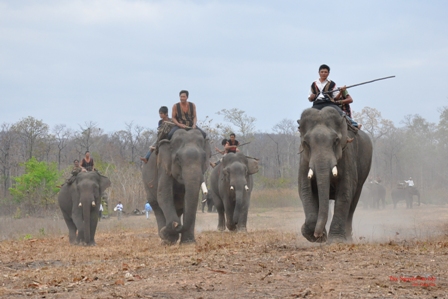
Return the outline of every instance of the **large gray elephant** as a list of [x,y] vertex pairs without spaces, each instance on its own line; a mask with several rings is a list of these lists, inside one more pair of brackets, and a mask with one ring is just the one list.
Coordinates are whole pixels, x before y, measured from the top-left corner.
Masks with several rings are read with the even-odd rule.
[[[147,163],[143,165],[142,174],[144,184],[147,194],[147,199],[152,207],[157,221],[159,235],[166,244],[173,244],[177,242],[180,234],[181,243],[195,242],[194,231],[195,223],[201,185],[204,181],[204,174],[208,166],[211,153],[209,141],[203,137],[201,131],[195,129],[187,131],[180,129],[175,132],[170,140],[160,140],[158,154],[153,153]],[[183,223],[179,220],[183,214]]]
[[258,172],[258,160],[246,156],[239,152],[237,153],[229,153],[224,156],[220,164],[214,168],[210,176],[210,192],[219,215],[218,226],[218,230],[224,231],[226,227],[232,231],[236,229],[246,231],[248,213],[250,198],[253,187],[253,181],[252,174]]
[[418,197],[418,205],[420,205],[420,194],[418,190],[418,189],[413,186],[405,186],[403,187],[392,190],[391,195],[393,203],[394,209],[396,209],[397,203],[401,200],[405,200],[407,209],[412,209],[413,207],[413,197],[416,196]]
[[363,202],[364,208],[368,209],[369,207],[373,209],[379,209],[381,204],[383,209],[385,208],[386,204],[385,205],[386,190],[384,186],[378,183],[373,182],[369,182],[364,185],[364,188],[361,197],[360,201],[361,199]]
[[352,241],[352,219],[361,193],[362,187],[370,171],[372,156],[372,142],[366,133],[353,129],[348,129],[346,119],[339,114],[335,108],[326,107],[321,110],[310,108],[303,111],[300,121],[301,147],[300,162],[298,178],[299,194],[302,201],[305,214],[305,222],[302,227],[302,235],[311,242],[324,242],[328,239],[325,227],[327,221],[329,208],[329,199],[335,199],[334,213],[330,227],[329,240],[334,239]]
[[95,234],[97,226],[99,213],[99,208],[101,201],[101,195],[111,184],[110,179],[95,171],[89,172],[80,172],[72,183],[67,183],[62,186],[58,196],[58,202],[69,231],[69,240],[71,244],[78,244],[95,245]]

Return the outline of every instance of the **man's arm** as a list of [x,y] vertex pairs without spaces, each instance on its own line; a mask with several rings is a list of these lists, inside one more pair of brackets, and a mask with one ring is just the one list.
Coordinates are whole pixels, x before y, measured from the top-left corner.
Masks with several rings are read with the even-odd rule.
[[185,128],[185,125],[182,124],[177,121],[177,109],[176,104],[174,104],[172,110],[172,122],[177,126],[181,128]]
[[353,102],[353,100],[350,95],[346,92],[346,86],[344,86],[340,88],[340,92],[335,98],[335,103],[339,105],[349,104]]
[[312,89],[310,87],[310,92],[308,98],[309,101],[312,102],[315,100],[316,96],[316,94],[314,94]]
[[192,128],[196,128],[197,118],[196,111],[196,107],[194,103],[193,104],[193,123]]
[[237,146],[235,145],[230,145],[228,141],[225,146],[226,151],[227,150],[231,149],[234,150],[232,149],[237,149]]

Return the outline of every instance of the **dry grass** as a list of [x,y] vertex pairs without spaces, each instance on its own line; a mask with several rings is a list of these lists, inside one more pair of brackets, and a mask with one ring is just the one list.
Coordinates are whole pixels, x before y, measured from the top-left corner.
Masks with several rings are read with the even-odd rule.
[[[400,206],[398,210],[372,211],[359,210],[355,216],[355,232],[357,236],[355,244],[342,244],[320,245],[307,242],[299,233],[304,214],[298,206],[272,209],[256,209],[250,213],[247,233],[216,232],[217,215],[213,213],[198,213],[196,229],[197,233],[197,244],[163,247],[157,234],[155,219],[146,220],[145,216],[128,216],[119,221],[115,218],[100,221],[96,240],[98,245],[94,247],[69,246],[65,224],[61,219],[29,219],[23,220],[1,219],[2,233],[5,224],[15,227],[7,229],[12,238],[5,235],[0,243],[0,297],[7,298],[221,298],[420,298],[446,298],[448,270],[448,227],[446,223],[447,207],[420,207],[410,211]],[[382,231],[383,242],[376,242],[377,234],[367,235],[363,227],[374,228],[376,233]],[[403,278],[402,281],[391,281],[391,277]],[[39,235],[40,227],[49,233]],[[438,234],[428,233],[437,229]]]

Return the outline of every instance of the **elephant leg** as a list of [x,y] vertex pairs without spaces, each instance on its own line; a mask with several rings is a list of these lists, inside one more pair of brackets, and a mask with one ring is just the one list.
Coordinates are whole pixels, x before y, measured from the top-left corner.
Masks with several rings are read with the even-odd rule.
[[228,197],[224,197],[223,200],[225,213],[226,223],[226,227],[231,231],[235,231],[237,227],[236,228],[236,224],[233,221],[233,215],[235,207],[235,203],[232,199]]
[[97,227],[98,221],[98,211],[94,210],[91,214],[90,219],[90,240],[85,240],[87,241],[86,243],[91,246],[95,246],[96,244],[95,239],[95,235]]
[[302,225],[301,230],[302,235],[310,242],[325,242],[327,239],[327,232],[324,228],[323,236],[319,239],[314,236],[314,233],[317,222],[318,216],[319,205],[318,204],[318,198],[317,194],[310,194],[308,200],[302,193],[301,198],[305,198],[302,201],[303,206],[306,218],[305,219],[305,223]]
[[164,233],[160,236],[173,235],[166,241],[170,242],[174,238],[178,239],[178,236],[173,236],[179,233],[182,228],[181,222],[178,216],[178,212],[175,207],[178,195],[173,193],[173,182],[171,178],[165,174],[159,177],[159,182],[158,186],[157,199],[158,204],[163,212],[166,221],[165,226],[161,229],[165,228]]
[[225,229],[225,218],[224,214],[225,212],[223,202],[221,198],[211,190],[208,191],[211,192],[211,195],[213,202],[218,214],[218,224],[217,229],[220,231],[224,231]]
[[247,223],[249,204],[250,198],[250,194],[244,199],[244,203],[240,212],[237,227],[238,232],[239,231],[247,231]]
[[187,230],[181,233],[180,243],[194,243],[195,241],[194,230],[195,226],[193,225],[191,225]]
[[[355,210],[357,202],[359,198],[359,193],[352,197],[351,192],[344,192],[340,198],[339,196],[335,202],[335,208],[332,222],[330,227],[329,236],[329,241],[339,241],[337,240],[347,241],[347,235],[351,236],[351,219]],[[341,187],[341,190],[349,190],[349,188]],[[350,223],[348,220],[350,217]]]
[[78,244],[84,242],[84,226],[82,218],[82,214],[78,213],[77,214],[72,216],[72,219],[77,229],[76,243]]
[[69,230],[69,240],[70,244],[77,244],[76,235],[76,233],[77,229],[75,224],[72,219],[64,214],[63,213],[64,219]]

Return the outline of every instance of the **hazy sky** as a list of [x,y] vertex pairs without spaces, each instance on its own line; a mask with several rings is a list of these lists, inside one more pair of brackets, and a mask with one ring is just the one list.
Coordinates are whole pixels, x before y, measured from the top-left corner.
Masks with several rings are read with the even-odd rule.
[[92,120],[107,132],[123,129],[128,122],[151,128],[156,128],[159,107],[165,105],[170,107],[179,100],[178,93],[182,88],[190,91],[190,100],[197,105],[199,121],[208,116],[218,122],[223,120],[215,113],[222,109],[238,108],[255,118],[257,131],[267,132],[284,118],[297,119],[305,108],[310,106],[307,97],[310,84],[317,79],[319,65],[325,63],[331,67],[330,78],[339,85],[348,85],[392,75],[396,78],[354,88],[349,91],[354,99],[353,110],[360,111],[365,105],[380,110],[384,118],[391,119],[398,127],[406,114],[418,114],[432,122],[438,122],[438,109],[448,104],[448,76],[445,70],[448,66],[448,1],[377,0],[373,1],[261,1],[226,0],[218,1],[125,1],[120,0],[52,1],[0,1],[0,122],[14,123],[27,116],[32,116],[50,125],[65,124],[74,129]]

